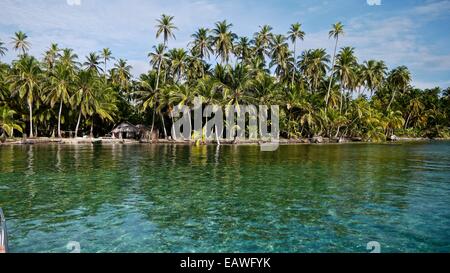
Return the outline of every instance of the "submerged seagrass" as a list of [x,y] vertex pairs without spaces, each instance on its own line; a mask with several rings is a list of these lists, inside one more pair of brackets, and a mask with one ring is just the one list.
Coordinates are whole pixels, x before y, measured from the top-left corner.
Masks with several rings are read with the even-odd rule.
[[0,146],[0,206],[4,208],[10,234],[10,251],[15,252],[69,252],[66,246],[69,241],[79,241],[82,252],[322,252],[367,252],[366,246],[369,241],[379,241],[382,252],[450,252],[450,142],[407,144],[370,144],[282,146],[274,153],[262,153],[257,146],[202,146],[198,147],[167,145],[106,145],[67,146],[63,145],[27,146]]

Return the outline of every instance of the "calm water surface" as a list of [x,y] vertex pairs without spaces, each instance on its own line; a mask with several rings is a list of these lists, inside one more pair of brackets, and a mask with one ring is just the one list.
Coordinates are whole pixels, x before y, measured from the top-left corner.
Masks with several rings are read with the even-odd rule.
[[373,144],[281,146],[277,152],[263,153],[255,146],[190,147],[186,146],[119,145],[111,146],[0,146],[0,204],[8,218],[11,252],[68,252],[66,246],[69,241],[80,241],[82,252],[367,252],[366,246],[369,241],[379,241],[383,252],[450,252],[450,142],[407,144]]

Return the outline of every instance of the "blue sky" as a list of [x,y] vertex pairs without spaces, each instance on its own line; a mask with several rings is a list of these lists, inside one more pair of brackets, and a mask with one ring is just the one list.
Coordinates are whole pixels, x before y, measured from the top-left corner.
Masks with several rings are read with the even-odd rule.
[[[190,39],[190,35],[199,27],[212,27],[215,21],[226,19],[234,25],[233,30],[239,35],[252,35],[260,25],[267,24],[274,26],[274,33],[286,33],[291,23],[301,22],[306,33],[305,41],[300,44],[301,49],[314,48],[327,48],[331,54],[333,43],[328,38],[328,32],[332,23],[342,21],[345,26],[346,35],[342,39],[340,46],[353,45],[361,62],[367,59],[384,59],[390,67],[405,65],[409,67],[414,77],[414,85],[422,88],[437,86],[450,87],[450,0],[285,0],[281,1],[263,0],[184,0],[178,1],[132,0],[0,0],[0,39],[9,45],[15,31],[22,30],[29,35],[32,46],[31,53],[40,57],[52,42],[57,42],[60,46],[74,48],[80,57],[109,46],[116,57],[127,59],[134,68],[133,72],[136,76],[148,68],[147,54],[157,42],[155,38],[155,19],[163,13],[175,15],[175,23],[179,29],[176,33],[176,40],[170,42],[170,47],[185,47]],[[2,60],[8,62],[16,56],[15,52],[10,51]]]

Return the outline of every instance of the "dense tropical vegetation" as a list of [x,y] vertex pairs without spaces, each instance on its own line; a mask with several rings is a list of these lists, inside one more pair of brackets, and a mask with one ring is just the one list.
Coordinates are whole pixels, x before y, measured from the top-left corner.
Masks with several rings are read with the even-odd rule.
[[[131,67],[126,60],[113,58],[111,50],[107,48],[90,54],[82,60],[72,49],[59,48],[57,44],[52,44],[40,60],[28,54],[31,44],[25,32],[17,32],[11,40],[12,49],[18,53],[17,58],[10,64],[0,63],[0,127],[3,135],[20,136],[22,132],[30,137],[45,136],[67,136],[64,132],[73,132],[72,136],[91,135],[102,135],[109,132],[114,124],[123,121],[148,125],[151,129],[158,128],[164,138],[168,138],[173,120],[170,114],[176,104],[192,105],[195,96],[202,96],[204,103],[218,104],[222,106],[248,104],[280,105],[280,122],[282,136],[292,138],[320,136],[333,138],[346,137],[359,137],[365,140],[379,141],[384,140],[394,134],[399,135],[431,137],[449,137],[450,88],[443,91],[438,88],[422,90],[411,86],[411,73],[403,66],[389,70],[382,60],[358,61],[353,47],[339,48],[339,42],[345,34],[342,23],[334,24],[329,34],[334,47],[333,55],[329,55],[325,49],[301,49],[301,42],[306,35],[299,23],[293,24],[286,35],[273,33],[269,25],[262,26],[252,37],[240,37],[233,32],[233,25],[226,21],[216,22],[212,29],[200,28],[192,36],[192,40],[186,48],[170,48],[170,41],[175,38],[176,27],[172,16],[162,15],[156,26],[156,38],[162,41],[148,54],[151,70],[136,79],[132,77]],[[8,50],[4,42],[0,40],[0,59]]]

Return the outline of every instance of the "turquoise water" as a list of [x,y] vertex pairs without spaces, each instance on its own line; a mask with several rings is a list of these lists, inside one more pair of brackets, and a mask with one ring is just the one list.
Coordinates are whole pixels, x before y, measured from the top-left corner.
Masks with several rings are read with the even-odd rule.
[[450,252],[450,142],[407,144],[370,144],[281,146],[277,152],[260,152],[257,146],[210,146],[206,147],[134,145],[96,146],[0,146],[0,205],[6,214],[10,236],[10,248],[12,252],[69,252],[66,246],[69,241],[79,241],[82,252],[368,252],[365,247],[369,241],[379,241],[382,252]]

